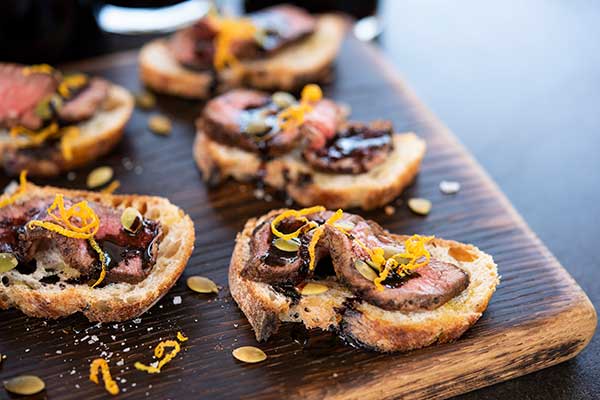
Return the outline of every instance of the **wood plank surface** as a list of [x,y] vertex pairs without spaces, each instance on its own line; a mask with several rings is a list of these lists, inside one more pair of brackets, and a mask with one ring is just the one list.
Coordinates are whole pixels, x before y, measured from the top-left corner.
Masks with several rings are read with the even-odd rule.
[[[214,190],[207,190],[192,159],[193,122],[201,107],[198,103],[159,96],[157,111],[172,117],[175,129],[170,137],[159,137],[146,130],[147,119],[151,112],[136,110],[120,146],[97,165],[112,165],[122,185],[120,193],[140,193],[165,196],[188,212],[196,224],[196,249],[180,282],[156,306],[138,320],[115,324],[94,325],[78,315],[54,322],[28,318],[14,310],[0,312],[0,353],[8,355],[0,367],[0,381],[19,374],[37,374],[45,380],[48,389],[37,398],[68,399],[107,397],[103,388],[88,381],[89,362],[100,355],[110,355],[110,367],[122,390],[119,398],[266,398],[376,398],[444,398],[515,377],[567,360],[583,349],[593,334],[597,323],[595,310],[582,290],[529,229],[495,185],[455,138],[420,102],[374,48],[348,38],[338,59],[335,82],[325,88],[325,94],[352,106],[354,120],[391,119],[399,131],[414,131],[427,140],[428,150],[421,173],[414,184],[394,203],[397,212],[389,217],[381,210],[360,213],[396,233],[422,233],[470,243],[493,255],[503,279],[483,318],[457,342],[404,354],[384,355],[346,347],[329,333],[311,332],[303,344],[297,328],[287,324],[269,342],[258,345],[270,356],[265,362],[253,365],[239,363],[231,355],[231,349],[243,345],[257,345],[249,325],[227,291],[227,270],[235,236],[247,219],[284,205],[280,200],[265,201],[254,198],[252,186],[230,182]],[[125,53],[70,66],[109,78],[135,91],[139,91],[135,53]],[[150,362],[153,347],[162,339],[171,338],[180,330],[191,339],[182,345],[183,351],[158,375],[151,376],[133,369],[134,361]],[[207,275],[223,287],[218,296],[195,295],[185,285],[185,278],[192,275]],[[430,198],[434,208],[428,217],[415,216],[405,207],[405,199],[416,196]],[[89,168],[78,171],[74,180],[35,181],[82,189]],[[457,195],[442,195],[437,186],[442,179],[458,180],[463,187]],[[182,304],[173,304],[175,296],[181,296]],[[1,186],[10,180],[0,176]],[[0,399],[9,396],[0,390]]]

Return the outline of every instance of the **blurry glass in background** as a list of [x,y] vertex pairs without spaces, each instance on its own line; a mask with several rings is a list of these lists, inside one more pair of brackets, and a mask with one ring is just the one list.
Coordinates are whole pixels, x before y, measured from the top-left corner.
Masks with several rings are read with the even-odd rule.
[[376,16],[378,0],[294,0],[284,1],[262,0],[49,0],[0,0],[0,60],[25,63],[56,63],[122,50],[136,48],[152,38],[190,24],[205,14],[213,3],[223,12],[231,14],[250,12],[276,4],[291,3],[316,13],[338,11],[348,14],[359,20],[353,31],[360,40],[373,40],[381,31],[381,24]]

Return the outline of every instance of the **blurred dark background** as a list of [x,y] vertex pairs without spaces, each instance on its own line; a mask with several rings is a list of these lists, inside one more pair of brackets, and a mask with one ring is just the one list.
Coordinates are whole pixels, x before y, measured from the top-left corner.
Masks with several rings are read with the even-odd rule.
[[[600,23],[600,3],[586,0],[557,1],[543,0],[488,2],[465,0],[458,2],[425,0],[349,1],[315,1],[296,1],[313,11],[339,9],[361,18],[377,15],[355,31],[366,38],[376,35],[376,42],[423,100],[474,154],[530,225],[589,295],[596,307],[600,304],[600,252],[596,251],[600,228]],[[104,5],[156,7],[179,2],[175,1],[1,0],[0,5],[0,61],[62,62],[106,53],[135,48],[157,34],[132,35],[104,32],[99,28],[96,17]],[[460,399],[591,399],[600,397],[600,342],[597,334],[591,344],[575,359],[543,371],[464,395]],[[234,12],[257,9],[273,1],[218,1],[219,6]]]

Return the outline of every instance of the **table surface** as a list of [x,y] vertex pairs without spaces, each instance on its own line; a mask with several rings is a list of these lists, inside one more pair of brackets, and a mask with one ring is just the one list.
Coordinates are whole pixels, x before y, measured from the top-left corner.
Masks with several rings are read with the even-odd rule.
[[[600,158],[597,153],[600,142],[600,92],[598,88],[600,84],[600,3],[581,0],[562,2],[543,0],[488,2],[465,0],[458,2],[443,2],[431,0],[406,0],[400,1],[383,1],[380,11],[386,28],[380,43],[388,56],[424,102],[461,140],[497,183],[530,226],[583,288],[597,308],[600,302],[600,257],[596,250],[600,224]],[[560,365],[464,395],[459,399],[596,399],[600,392],[600,339],[597,333],[589,346],[576,358]],[[581,263],[581,254],[589,254]]]

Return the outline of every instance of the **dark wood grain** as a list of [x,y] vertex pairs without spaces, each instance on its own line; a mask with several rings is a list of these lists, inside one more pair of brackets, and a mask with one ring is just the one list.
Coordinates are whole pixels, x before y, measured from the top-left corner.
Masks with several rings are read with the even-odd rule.
[[[104,352],[113,354],[109,361],[114,375],[127,381],[120,384],[123,398],[201,398],[444,398],[547,367],[573,357],[587,344],[596,326],[595,310],[583,292],[519,217],[495,185],[457,141],[417,99],[373,48],[348,40],[338,60],[336,84],[326,88],[327,94],[352,106],[355,119],[390,118],[399,131],[412,130],[427,139],[428,150],[419,179],[396,201],[396,213],[390,217],[380,210],[363,214],[396,233],[425,233],[472,243],[494,256],[503,280],[482,319],[457,342],[401,355],[382,355],[346,347],[327,333],[311,333],[306,347],[293,341],[295,328],[288,325],[261,347],[270,357],[260,365],[245,365],[234,360],[230,351],[239,345],[256,345],[251,329],[227,291],[227,269],[235,235],[247,219],[283,205],[280,200],[265,202],[254,198],[251,186],[230,183],[208,192],[191,158],[194,119],[201,105],[171,98],[159,98],[158,110],[174,119],[174,132],[169,138],[154,136],[145,128],[149,113],[136,110],[124,140],[113,154],[98,162],[114,166],[124,193],[145,193],[166,196],[189,213],[196,224],[196,249],[183,276],[206,275],[224,287],[218,296],[201,296],[188,291],[182,278],[175,288],[137,323],[133,322],[96,326],[77,316],[58,321],[44,321],[27,318],[15,310],[0,312],[0,353],[9,356],[0,369],[0,380],[21,373],[35,373],[46,380],[48,398],[104,398],[105,391],[87,380],[89,361]],[[135,361],[150,362],[151,350],[160,339],[172,337],[180,330],[190,337],[182,352],[159,376],[149,376],[132,368]],[[107,77],[136,91],[139,87],[134,54],[126,54],[73,66]],[[414,196],[427,197],[434,202],[433,212],[425,218],[410,214],[402,200]],[[456,196],[441,195],[437,186],[442,179],[457,179],[463,188]],[[82,188],[89,168],[78,172],[75,181],[35,181]],[[123,163],[126,156],[139,168],[128,170]],[[96,335],[99,342],[90,343],[82,337]],[[182,296],[182,305],[173,304],[173,296]],[[123,358],[123,367],[115,365]]]

